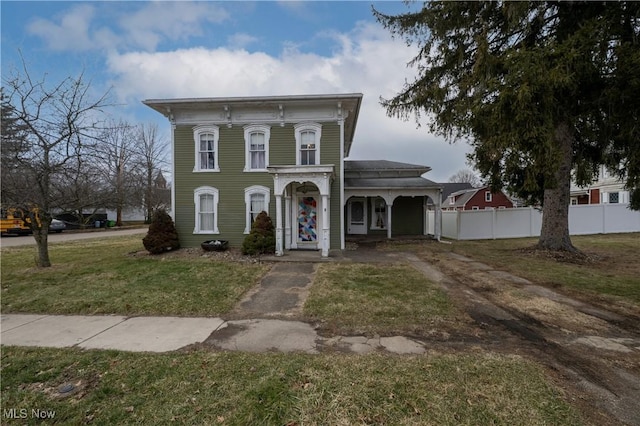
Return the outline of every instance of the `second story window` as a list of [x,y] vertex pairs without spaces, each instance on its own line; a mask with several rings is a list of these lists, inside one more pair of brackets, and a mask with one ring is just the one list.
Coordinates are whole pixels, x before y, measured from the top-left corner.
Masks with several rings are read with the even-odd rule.
[[311,131],[306,131],[301,133],[300,160],[300,165],[316,165],[316,153],[315,132]]
[[244,127],[246,150],[245,171],[265,171],[269,163],[269,150],[270,128],[269,126],[261,125],[250,125]]
[[211,170],[215,169],[216,162],[215,159],[215,139],[213,134],[208,133],[200,134],[200,163],[199,168],[202,169]]
[[320,164],[320,151],[321,125],[314,123],[300,123],[295,126],[295,132],[297,152],[297,165],[315,165]]
[[209,125],[207,126],[198,126],[194,128],[195,152],[195,162],[194,171],[219,171],[218,156],[218,148],[219,130],[217,126]]

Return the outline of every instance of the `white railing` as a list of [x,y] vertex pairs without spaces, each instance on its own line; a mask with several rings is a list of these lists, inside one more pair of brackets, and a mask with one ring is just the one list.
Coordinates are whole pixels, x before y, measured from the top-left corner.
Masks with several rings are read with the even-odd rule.
[[[523,208],[468,211],[442,211],[442,237],[460,240],[517,238],[522,237],[539,237],[542,220],[542,213],[536,208]],[[630,210],[627,204],[600,204],[596,205],[588,205],[570,206],[569,213],[569,230],[571,235],[598,234],[629,232],[640,232],[640,212]],[[434,211],[428,211],[428,223],[434,223]]]

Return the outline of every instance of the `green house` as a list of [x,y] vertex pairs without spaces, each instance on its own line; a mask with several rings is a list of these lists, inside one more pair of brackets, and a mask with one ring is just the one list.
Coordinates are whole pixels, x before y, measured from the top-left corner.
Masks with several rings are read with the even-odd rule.
[[[428,235],[440,238],[441,186],[421,177],[430,167],[387,161],[347,161],[354,137],[362,95],[348,94],[213,98],[151,99],[143,102],[169,119],[172,129],[172,202],[174,219],[182,247],[196,247],[206,240],[217,239],[228,240],[231,246],[240,246],[258,213],[266,210],[276,226],[276,255],[295,249],[317,250],[325,257],[333,249],[344,249],[346,235]],[[435,206],[435,224],[427,223],[427,204]]]

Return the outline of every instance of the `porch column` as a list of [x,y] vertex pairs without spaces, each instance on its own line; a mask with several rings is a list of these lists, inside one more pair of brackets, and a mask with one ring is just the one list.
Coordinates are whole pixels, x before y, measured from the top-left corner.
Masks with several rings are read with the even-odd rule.
[[284,246],[287,250],[291,249],[291,194],[285,191],[285,224],[284,235],[285,237]]
[[392,218],[392,204],[386,204],[387,216],[387,238],[391,240],[392,234],[391,228]]
[[283,249],[282,240],[283,236],[282,221],[282,194],[276,194],[276,245],[275,252],[276,256],[283,256]]
[[442,234],[442,207],[440,203],[436,203],[436,213],[434,217],[436,221],[434,230],[433,231],[435,234],[436,240],[440,241],[440,237]]
[[329,199],[328,195],[324,194],[322,196],[322,240],[321,257],[328,257],[330,232],[329,225],[329,216],[330,212],[329,205]]
[[423,196],[423,235],[428,235],[429,228],[428,211],[427,204],[428,196]]
[[434,227],[434,236],[437,241],[440,241],[441,237],[442,223],[442,208],[441,203],[442,201],[441,192],[438,197],[434,200],[435,202],[435,213],[434,218],[435,222]]

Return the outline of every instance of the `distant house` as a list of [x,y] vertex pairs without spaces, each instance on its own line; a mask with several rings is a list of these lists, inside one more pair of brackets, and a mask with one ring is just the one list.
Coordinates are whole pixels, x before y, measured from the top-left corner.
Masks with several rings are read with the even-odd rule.
[[573,183],[572,184],[570,193],[571,205],[600,204],[618,204],[616,203],[625,204],[629,203],[629,192],[624,189],[624,183],[610,173],[605,166],[600,166],[597,179],[592,184],[585,187],[579,187]]
[[471,190],[475,188],[469,183],[452,183],[441,183],[442,189],[442,200],[447,200],[450,195],[462,191]]
[[443,198],[442,208],[449,211],[462,210],[474,210],[497,209],[513,208],[514,206],[510,198],[502,191],[492,192],[489,186],[484,186],[479,188],[463,189],[449,194],[446,200]]
[[[168,186],[168,182],[160,170],[153,181],[154,186],[151,190],[150,194],[152,198],[151,206],[155,209],[163,209],[169,212],[172,210],[171,199],[171,190]],[[147,220],[147,212],[145,208],[145,201],[143,198],[138,206],[126,206],[121,213],[121,220],[125,222],[139,222]],[[113,209],[106,209],[106,219],[115,221],[117,218],[117,210]]]
[[[474,189],[470,183],[456,183],[448,182],[446,183],[437,183],[441,188],[441,203],[442,209],[445,209],[448,198],[452,193],[464,190]],[[427,202],[427,210],[435,210],[436,206],[430,197]]]

